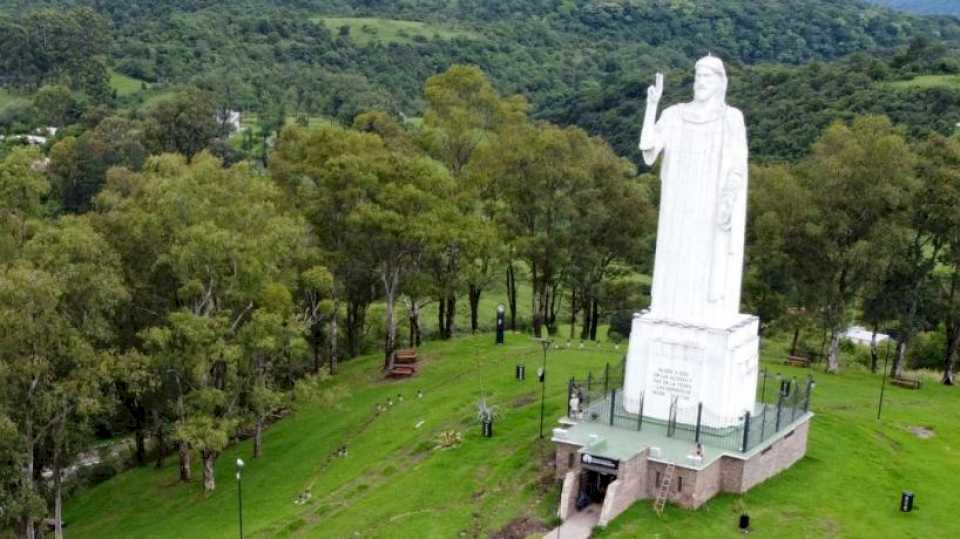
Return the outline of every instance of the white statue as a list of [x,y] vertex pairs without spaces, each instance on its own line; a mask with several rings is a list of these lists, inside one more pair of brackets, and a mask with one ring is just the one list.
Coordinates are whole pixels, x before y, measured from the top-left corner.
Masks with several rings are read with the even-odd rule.
[[720,328],[738,316],[742,275],[748,155],[746,131],[742,113],[725,102],[727,79],[723,63],[715,57],[709,56],[697,62],[693,101],[668,107],[655,122],[659,102],[663,94],[663,74],[657,74],[655,85],[648,89],[647,108],[639,147],[647,164],[651,166],[662,152],[661,178],[662,182],[655,264],[650,312],[654,317]]
[[712,56],[697,61],[693,101],[666,108],[657,122],[657,109],[663,93],[663,74],[657,74],[655,85],[649,88],[646,114],[639,146],[647,163],[652,165],[662,153],[660,211],[650,311],[633,318],[623,392],[624,407],[630,412],[667,420],[672,409],[687,420],[702,405],[703,423],[718,428],[737,424],[743,413],[754,409],[758,369],[758,318],[739,313],[745,229],[748,149],[743,114],[725,103],[727,80],[722,62]]

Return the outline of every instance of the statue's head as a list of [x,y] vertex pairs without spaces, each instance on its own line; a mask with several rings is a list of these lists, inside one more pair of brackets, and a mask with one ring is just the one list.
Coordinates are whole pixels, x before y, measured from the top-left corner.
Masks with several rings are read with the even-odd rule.
[[722,103],[725,102],[726,91],[727,87],[727,79],[725,69],[722,61],[715,57],[709,55],[701,59],[696,64],[696,69],[694,89],[694,100],[700,102],[718,101]]

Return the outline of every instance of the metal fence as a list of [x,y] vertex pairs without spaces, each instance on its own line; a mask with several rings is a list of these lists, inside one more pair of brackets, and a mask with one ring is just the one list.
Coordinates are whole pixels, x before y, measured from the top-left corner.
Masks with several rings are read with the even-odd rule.
[[[622,388],[625,362],[615,365],[607,365],[600,377],[590,373],[582,380],[571,379],[568,384],[568,397],[567,415],[572,420],[606,424],[613,427],[632,430],[656,432],[664,436],[732,451],[747,452],[782,431],[809,410],[811,394],[815,385],[811,376],[802,383],[796,379],[778,378],[776,391],[767,392],[768,377],[766,372],[761,373],[761,384],[758,389],[758,400],[753,410],[738,417],[727,418],[716,416],[700,404],[689,407],[680,407],[676,398],[672,400],[667,420],[644,415],[644,394],[639,395],[639,413],[631,413],[624,408]],[[766,403],[763,399],[773,400]]]

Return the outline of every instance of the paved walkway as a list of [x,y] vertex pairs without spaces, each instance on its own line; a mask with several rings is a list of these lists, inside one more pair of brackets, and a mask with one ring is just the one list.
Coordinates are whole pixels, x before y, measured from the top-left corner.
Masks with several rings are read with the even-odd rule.
[[553,530],[544,536],[544,539],[589,539],[593,529],[599,521],[601,509],[601,505],[592,505],[583,511],[577,513],[562,524],[560,527]]

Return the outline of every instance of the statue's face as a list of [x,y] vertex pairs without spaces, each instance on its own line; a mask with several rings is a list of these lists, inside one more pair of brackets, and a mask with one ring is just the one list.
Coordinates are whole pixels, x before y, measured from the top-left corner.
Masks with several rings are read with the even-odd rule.
[[721,76],[711,69],[704,67],[698,67],[695,74],[694,95],[694,99],[699,102],[704,102],[710,100],[721,93],[723,80]]

